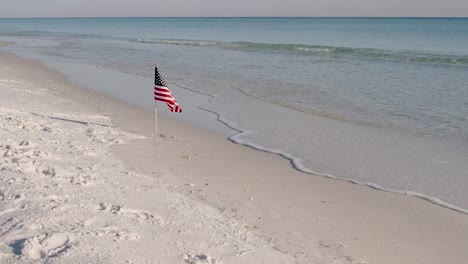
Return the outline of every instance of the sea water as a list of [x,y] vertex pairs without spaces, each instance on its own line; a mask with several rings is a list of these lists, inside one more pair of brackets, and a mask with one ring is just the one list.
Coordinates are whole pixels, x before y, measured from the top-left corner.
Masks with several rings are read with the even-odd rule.
[[[79,18],[63,19],[0,19],[0,39],[20,43],[3,49],[22,54],[38,54],[52,58],[90,64],[123,72],[152,78],[154,61],[158,61],[162,73],[172,87],[192,90],[210,96],[210,103],[198,107],[232,129],[236,134],[229,139],[235,142],[279,154],[291,160],[296,168],[308,172],[368,185],[375,188],[400,192],[421,197],[460,211],[468,210],[468,19],[460,18]],[[185,102],[178,100],[183,108]]]

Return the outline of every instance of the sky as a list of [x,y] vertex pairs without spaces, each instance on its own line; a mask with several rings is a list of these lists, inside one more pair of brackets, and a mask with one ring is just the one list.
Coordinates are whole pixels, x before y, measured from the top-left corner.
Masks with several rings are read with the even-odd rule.
[[0,0],[0,17],[106,17],[110,16],[139,17],[202,16],[412,16],[429,16],[468,17],[468,0]]

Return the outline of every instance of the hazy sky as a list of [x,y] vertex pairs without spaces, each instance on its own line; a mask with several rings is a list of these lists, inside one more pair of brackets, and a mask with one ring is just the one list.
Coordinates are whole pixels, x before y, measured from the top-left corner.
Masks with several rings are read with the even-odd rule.
[[468,17],[468,0],[0,0],[0,17],[31,17],[110,16],[451,16]]

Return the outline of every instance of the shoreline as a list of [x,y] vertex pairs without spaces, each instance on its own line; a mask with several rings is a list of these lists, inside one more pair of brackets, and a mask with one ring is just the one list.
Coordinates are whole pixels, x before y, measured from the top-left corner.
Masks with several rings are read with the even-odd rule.
[[[443,260],[461,261],[467,257],[463,249],[467,242],[462,234],[467,232],[466,216],[414,198],[371,190],[367,187],[303,174],[291,168],[286,160],[280,157],[235,145],[206,131],[163,117],[162,134],[176,137],[165,136],[156,140],[114,146],[112,152],[125,162],[132,171],[171,175],[176,177],[163,177],[170,190],[210,205],[223,213],[248,224],[253,232],[271,241],[276,250],[298,256],[296,260],[300,263],[309,263],[317,250],[336,257],[345,263],[439,263]],[[111,119],[119,127],[132,130],[139,126],[144,135],[151,130],[151,115],[135,107],[129,106],[92,91],[70,91],[55,91],[69,98],[81,98],[77,95],[87,94],[86,105],[100,106],[99,112],[111,113]],[[428,241],[430,237],[437,237],[449,244],[440,245],[435,241]],[[165,165],[165,169],[155,168],[155,160]],[[447,253],[441,256],[436,252],[445,249]],[[456,251],[458,256],[450,255],[450,251]],[[375,245],[376,240],[382,245]],[[449,226],[454,229],[445,230]]]
[[[359,180],[354,178],[338,176],[334,174],[316,171],[305,164],[303,159],[283,150],[269,148],[258,144],[247,137],[252,134],[256,134],[248,130],[240,128],[238,124],[234,123],[212,108],[211,104],[215,101],[217,96],[207,94],[181,85],[176,83],[172,86],[186,103],[190,103],[189,110],[182,115],[176,115],[160,111],[164,115],[202,129],[216,132],[217,136],[222,136],[233,143],[241,145],[260,151],[280,156],[290,162],[292,167],[300,172],[314,176],[318,176],[365,186],[376,190],[414,197],[463,214],[468,214],[468,210],[435,195],[431,195],[424,192],[405,189],[391,188],[373,181]],[[66,75],[74,75],[70,81],[86,87],[91,90],[99,91],[96,87],[108,85],[116,89],[119,85],[125,87],[134,85],[138,87],[145,87],[149,82],[146,76],[136,76],[113,69],[96,69],[91,65],[47,61],[46,65]],[[318,125],[328,126],[328,129],[338,130],[343,129],[353,129],[361,124],[326,118],[328,117],[313,116],[324,121],[318,121]],[[118,91],[111,96],[137,107],[142,107],[139,103],[143,101],[150,101],[146,94],[139,94],[133,98],[129,99]],[[430,144],[432,139],[426,141],[425,137],[420,137],[416,135],[391,131],[391,135],[396,134],[405,137],[403,142],[422,141],[415,147],[423,147],[425,143]],[[371,134],[385,133],[381,127],[369,127]],[[380,140],[388,140],[385,136],[374,139],[374,144]],[[437,144],[430,147],[435,150],[440,142],[436,140]],[[389,144],[379,145],[379,147],[385,149]],[[216,116],[216,118],[207,117],[205,113]],[[336,125],[334,124],[345,122],[345,126]],[[150,113],[151,107],[143,107]],[[142,105],[152,105],[152,101]],[[92,80],[99,76],[99,81]],[[106,84],[105,80],[113,80]],[[80,71],[78,75],[73,71]],[[451,147],[456,144],[451,142]],[[356,133],[360,131],[352,131]]]
[[365,183],[357,180],[346,178],[341,178],[333,175],[316,172],[304,166],[301,159],[290,154],[282,151],[267,148],[257,145],[254,143],[240,139],[243,135],[248,134],[249,131],[237,127],[228,120],[224,119],[221,114],[207,109],[203,109],[217,116],[217,120],[233,130],[238,132],[237,134],[228,137],[227,140],[231,141],[232,143],[244,146],[258,151],[280,156],[290,162],[292,168],[300,172],[316,177],[322,177],[334,180],[342,181],[367,187],[380,191],[418,198],[439,206],[452,210],[456,212],[468,215],[468,210],[446,202],[436,197],[433,197],[425,194],[412,191],[405,191],[386,188],[374,183]]
[[[238,111],[222,96],[208,94],[176,81],[170,85],[186,105],[190,104],[191,109],[182,115],[172,115],[173,119],[181,120],[194,126],[221,132],[226,138],[233,137],[231,129],[210,117],[208,112],[220,114],[237,123],[228,122],[238,127],[245,128],[251,133],[236,137],[236,141],[241,141],[250,147],[271,152],[288,158],[294,167],[305,173],[347,181],[383,191],[413,196],[462,213],[467,213],[467,204],[463,187],[465,182],[463,176],[467,166],[465,160],[467,146],[465,142],[391,129],[367,126],[312,114],[297,114],[296,111],[274,106],[268,101],[259,102],[258,109],[260,114],[250,116],[250,112],[245,110]],[[152,111],[153,104],[143,91],[152,79],[145,75],[131,73],[117,69],[102,67],[81,62],[59,61],[48,57],[26,55],[26,57],[43,61],[47,67],[54,69],[71,78],[70,81],[91,90],[99,90],[123,101]],[[270,120],[265,124],[258,126],[254,123],[262,123],[262,118],[271,115],[283,117],[284,124],[279,126]],[[292,131],[301,140],[288,140],[288,136]],[[137,88],[137,97],[128,91],[129,86]],[[249,104],[258,102],[247,101],[237,105],[249,107]]]

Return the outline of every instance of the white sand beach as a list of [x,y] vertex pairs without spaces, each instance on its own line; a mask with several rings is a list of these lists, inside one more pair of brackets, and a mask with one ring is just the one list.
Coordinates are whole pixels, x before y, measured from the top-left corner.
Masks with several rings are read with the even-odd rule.
[[162,116],[157,137],[153,132],[153,115],[93,91],[81,89],[68,82],[65,77],[43,66],[38,62],[1,52],[0,64],[0,263],[385,263],[465,263],[468,258],[468,216],[417,198],[374,190],[368,187],[306,174],[294,170],[285,158],[234,144],[216,134]]

